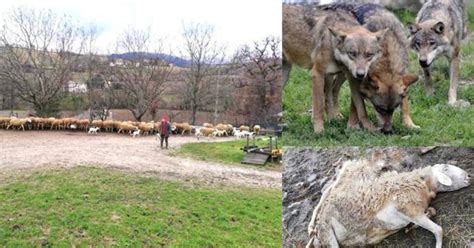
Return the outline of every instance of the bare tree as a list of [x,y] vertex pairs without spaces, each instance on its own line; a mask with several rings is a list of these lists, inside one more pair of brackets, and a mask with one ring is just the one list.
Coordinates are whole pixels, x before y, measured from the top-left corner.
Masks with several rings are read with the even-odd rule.
[[4,49],[1,55],[0,77],[6,82],[13,85],[19,96],[22,100],[32,105],[37,115],[44,116],[55,114],[57,110],[60,92],[69,80],[82,45],[78,39],[79,25],[75,24],[70,17],[57,15],[50,10],[37,10],[25,8],[16,8],[7,14],[0,38],[0,42]]
[[254,42],[251,46],[243,46],[237,53],[235,57],[235,62],[243,71],[243,77],[247,84],[242,84],[249,87],[249,82],[253,82],[256,86],[252,93],[256,96],[257,103],[250,101],[248,106],[250,119],[253,123],[262,122],[269,125],[272,120],[272,116],[281,110],[282,70],[281,72],[282,64],[280,48],[280,40],[275,37],[268,37],[263,40]]
[[223,47],[217,44],[213,37],[213,26],[198,24],[191,24],[187,26],[183,26],[183,36],[185,43],[184,49],[182,52],[184,57],[190,61],[189,69],[183,70],[183,74],[185,83],[185,87],[182,91],[185,106],[189,107],[192,113],[191,123],[194,125],[196,121],[196,115],[198,111],[214,103],[215,99],[212,90],[215,86],[213,82],[216,78],[218,67],[215,65],[222,63],[224,57],[223,52]]
[[111,67],[108,81],[116,86],[109,85],[108,89],[109,93],[116,101],[125,106],[130,110],[137,121],[141,121],[142,117],[159,101],[161,95],[165,89],[165,85],[174,67],[156,56],[162,49],[159,42],[153,41],[149,30],[129,29],[123,33],[117,41],[117,50],[128,56],[123,63],[117,63]]

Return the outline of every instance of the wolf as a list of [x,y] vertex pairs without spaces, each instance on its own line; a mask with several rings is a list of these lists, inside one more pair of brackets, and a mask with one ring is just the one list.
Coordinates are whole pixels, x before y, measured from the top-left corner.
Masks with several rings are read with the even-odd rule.
[[[402,24],[395,15],[381,6],[376,4],[336,4],[331,6],[332,8],[343,9],[349,11],[355,16],[359,23],[372,32],[376,32],[382,30],[388,30],[380,43],[382,56],[375,64],[374,62],[369,70],[369,76],[360,82],[355,82],[351,83],[351,93],[352,97],[351,112],[349,117],[348,126],[353,128],[357,128],[360,122],[369,123],[363,99],[367,99],[373,106],[382,132],[388,134],[392,132],[392,117],[395,110],[401,105],[401,112],[402,122],[405,127],[415,129],[420,128],[412,120],[409,111],[408,91],[410,86],[418,80],[418,75],[408,72],[408,56],[409,42],[405,34],[405,30]],[[369,126],[372,124],[367,124],[364,126]]]
[[[382,30],[374,33],[361,26],[354,16],[348,11],[336,9],[330,9],[322,10],[321,15],[314,23],[313,28],[309,22],[309,28],[296,25],[302,23],[295,14],[285,15],[285,6],[284,4],[283,27],[283,49],[285,61],[291,64],[299,64],[306,68],[311,67],[313,85],[312,89],[313,93],[313,125],[314,131],[318,133],[324,130],[324,118],[325,87],[327,93],[328,85],[334,84],[333,79],[341,78],[340,74],[343,73],[350,77],[361,80],[367,77],[369,71],[370,65],[380,57],[381,51],[379,44],[387,30]],[[371,126],[365,126],[365,121],[361,120],[364,126],[369,128]]]
[[450,85],[448,95],[448,104],[454,106],[458,105],[457,96],[457,88],[459,76],[460,53],[461,47],[461,40],[467,36],[467,13],[465,0],[430,0],[425,3],[419,12],[416,19],[416,23],[409,26],[410,38],[410,43],[412,48],[418,55],[419,63],[423,70],[425,81],[426,94],[430,96],[434,94],[434,89],[431,76],[430,65],[439,57],[444,56],[448,58],[450,65]]

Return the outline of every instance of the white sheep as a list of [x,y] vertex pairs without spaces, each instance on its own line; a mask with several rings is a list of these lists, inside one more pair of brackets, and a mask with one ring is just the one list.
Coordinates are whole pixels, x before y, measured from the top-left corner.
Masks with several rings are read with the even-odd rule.
[[100,131],[100,127],[90,127],[88,133],[89,134],[97,134],[98,131]]
[[135,138],[136,136],[140,136],[140,131],[142,131],[138,129],[134,131],[133,130],[132,137]]
[[470,178],[467,172],[455,166],[446,164],[438,164],[409,172],[398,173],[391,171],[380,174],[373,165],[375,173],[365,173],[370,166],[370,162],[366,160],[346,162],[334,183],[324,191],[320,201],[316,207],[308,227],[310,238],[307,247],[311,247],[315,244],[319,246],[339,247],[339,245],[346,246],[365,246],[379,243],[385,238],[412,223],[431,231],[436,236],[436,248],[442,248],[442,227],[430,220],[426,211],[431,200],[435,197],[437,192],[453,191],[470,185]]

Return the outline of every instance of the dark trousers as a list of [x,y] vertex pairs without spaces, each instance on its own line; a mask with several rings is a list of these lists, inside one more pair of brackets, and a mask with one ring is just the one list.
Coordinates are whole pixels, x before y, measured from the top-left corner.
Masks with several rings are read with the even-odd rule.
[[168,136],[161,135],[161,137],[160,144],[162,149],[163,147],[163,142],[164,140],[166,144],[166,148],[168,148]]

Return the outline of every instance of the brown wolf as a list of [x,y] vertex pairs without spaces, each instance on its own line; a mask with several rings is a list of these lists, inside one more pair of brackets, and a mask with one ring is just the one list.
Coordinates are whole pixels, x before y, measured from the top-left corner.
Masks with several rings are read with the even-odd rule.
[[[316,20],[314,27],[310,28],[303,24],[300,18],[292,14],[285,15],[285,6],[284,4],[283,27],[283,43],[284,57],[286,61],[291,64],[296,63],[307,67],[312,66],[313,96],[313,127],[315,132],[320,132],[324,130],[324,122],[323,118],[325,95],[325,88],[328,88],[327,84],[332,84],[335,76],[341,73],[344,73],[360,80],[367,76],[370,66],[380,55],[380,47],[379,43],[385,34],[385,30],[374,33],[361,26],[350,12],[344,10],[330,9],[322,11],[322,16]],[[364,127],[370,128],[363,118],[361,121]],[[308,60],[308,51],[311,51],[311,60]],[[299,44],[304,40],[304,45]],[[310,34],[304,33],[309,30]]]
[[425,3],[419,12],[416,19],[416,24],[410,25],[410,37],[411,47],[417,52],[420,64],[423,70],[425,79],[425,86],[427,95],[433,95],[434,91],[430,69],[431,62],[442,56],[446,56],[450,63],[450,85],[448,95],[448,103],[451,105],[457,105],[457,87],[459,75],[459,70],[461,41],[467,34],[467,13],[464,0],[430,0]]
[[[392,117],[395,110],[401,105],[401,115],[404,126],[411,128],[419,128],[411,119],[409,112],[408,93],[408,87],[419,79],[417,76],[408,72],[408,51],[409,43],[406,38],[403,26],[393,13],[378,5],[372,4],[335,4],[333,8],[345,9],[353,13],[360,23],[370,31],[375,32],[388,29],[381,42],[381,51],[382,55],[375,64],[374,62],[369,71],[369,77],[361,82],[355,82],[351,83],[351,93],[352,97],[351,112],[348,123],[349,127],[358,127],[359,122],[370,122],[368,121],[363,99],[368,99],[373,105],[383,133],[392,133]],[[365,124],[370,127],[371,124]]]

